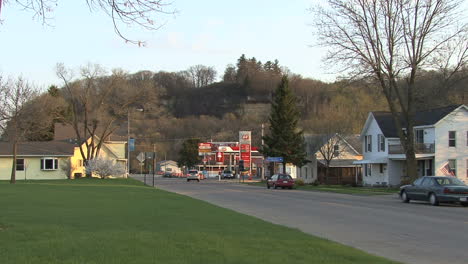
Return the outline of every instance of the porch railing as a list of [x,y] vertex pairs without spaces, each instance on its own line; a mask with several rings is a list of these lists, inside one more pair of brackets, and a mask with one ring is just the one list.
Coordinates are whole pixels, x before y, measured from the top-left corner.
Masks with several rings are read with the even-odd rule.
[[[435,153],[435,144],[433,143],[415,143],[415,153],[418,154],[430,154]],[[388,148],[389,148],[388,153],[391,154],[405,154],[403,147],[401,144],[396,144],[394,145],[389,145]]]

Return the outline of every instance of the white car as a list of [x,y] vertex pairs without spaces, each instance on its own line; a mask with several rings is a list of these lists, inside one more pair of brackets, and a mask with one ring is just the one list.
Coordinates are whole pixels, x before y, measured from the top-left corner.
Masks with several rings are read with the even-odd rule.
[[196,180],[198,183],[200,180],[200,175],[198,171],[199,170],[189,170],[187,177],[187,182],[188,182],[192,180]]

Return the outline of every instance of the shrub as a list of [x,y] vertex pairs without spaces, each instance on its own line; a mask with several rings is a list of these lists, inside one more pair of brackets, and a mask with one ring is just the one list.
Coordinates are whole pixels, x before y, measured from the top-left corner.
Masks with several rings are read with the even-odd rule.
[[304,180],[299,178],[300,179],[296,179],[295,182],[295,184],[298,186],[304,186],[305,185]]
[[97,159],[89,160],[87,165],[85,167],[87,173],[94,174],[98,176],[103,179],[110,176],[120,176],[124,174],[125,174],[125,170],[124,166],[109,159],[101,158],[95,158]]
[[311,184],[311,185],[316,186],[318,186],[320,184],[317,178],[316,180],[314,180]]

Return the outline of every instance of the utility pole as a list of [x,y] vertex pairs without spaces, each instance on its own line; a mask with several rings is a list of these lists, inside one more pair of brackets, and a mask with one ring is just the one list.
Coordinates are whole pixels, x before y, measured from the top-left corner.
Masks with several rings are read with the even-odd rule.
[[154,188],[155,184],[155,172],[156,166],[155,168],[156,164],[156,156],[155,145],[153,142],[153,163],[152,178],[153,176],[152,181],[152,185]]
[[[264,138],[263,140],[264,134],[264,123],[262,123],[261,126],[261,146],[262,150],[264,146]],[[262,166],[261,179],[264,180],[265,178],[265,169],[264,162],[265,160],[263,154],[262,157]]]

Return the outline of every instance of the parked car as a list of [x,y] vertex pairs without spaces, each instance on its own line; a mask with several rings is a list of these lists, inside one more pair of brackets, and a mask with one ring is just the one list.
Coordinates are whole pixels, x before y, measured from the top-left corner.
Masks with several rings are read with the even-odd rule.
[[463,206],[468,206],[468,186],[458,179],[454,177],[425,176],[417,179],[410,185],[405,185],[400,187],[400,197],[403,202],[407,204],[411,200],[416,200],[429,201],[429,203],[435,206],[439,205],[439,203],[459,203]]
[[292,189],[295,183],[291,176],[287,174],[276,174],[267,179],[267,188],[269,189],[272,187],[276,189],[279,187],[284,188],[282,189],[287,188]]
[[199,174],[198,170],[189,170],[187,176],[187,182],[191,181],[192,180],[197,180],[195,181],[199,182],[201,177],[200,176],[200,172]]
[[227,170],[223,171],[223,172],[221,176],[222,179],[234,179],[234,173],[233,175],[232,171]]
[[172,172],[164,172],[163,177],[170,178],[174,177],[173,176]]

